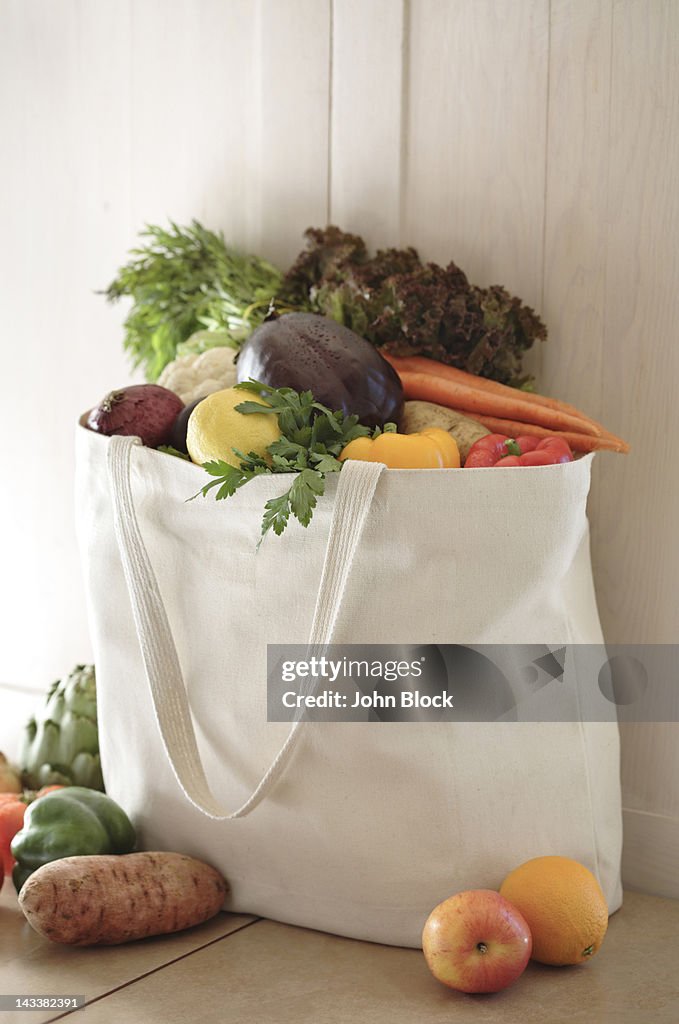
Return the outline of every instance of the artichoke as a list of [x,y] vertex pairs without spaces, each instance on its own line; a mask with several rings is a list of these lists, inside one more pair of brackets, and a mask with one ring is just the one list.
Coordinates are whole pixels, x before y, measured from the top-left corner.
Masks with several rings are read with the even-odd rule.
[[77,665],[71,673],[51,686],[42,713],[29,721],[25,730],[20,758],[23,785],[33,790],[49,785],[73,785],[103,791],[104,787],[100,763],[97,718],[95,672],[93,665]]

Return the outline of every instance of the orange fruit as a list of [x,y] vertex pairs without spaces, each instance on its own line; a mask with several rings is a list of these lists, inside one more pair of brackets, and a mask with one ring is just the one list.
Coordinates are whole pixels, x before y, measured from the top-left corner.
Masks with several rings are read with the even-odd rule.
[[591,958],[601,946],[608,926],[608,910],[605,898],[597,879],[585,866],[569,858],[558,856],[544,856],[527,861],[508,874],[500,888],[500,894],[515,906],[526,919],[533,937],[532,959],[550,965],[570,965],[580,963]]

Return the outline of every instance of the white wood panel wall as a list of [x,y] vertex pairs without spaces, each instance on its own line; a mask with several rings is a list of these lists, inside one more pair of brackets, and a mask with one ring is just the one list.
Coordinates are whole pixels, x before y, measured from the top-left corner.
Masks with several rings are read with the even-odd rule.
[[[198,219],[224,230],[229,239],[285,265],[299,249],[304,228],[332,221],[363,234],[371,245],[415,244],[426,258],[457,261],[477,284],[503,283],[537,308],[548,323],[551,338],[532,359],[543,389],[580,405],[633,443],[631,456],[598,458],[590,507],[597,588],[606,635],[612,642],[676,642],[679,638],[679,484],[671,446],[679,425],[677,409],[678,349],[679,131],[679,5],[673,0],[227,0],[95,0],[3,0],[0,4],[0,263],[1,341],[5,386],[0,532],[3,548],[1,683],[36,689],[90,654],[73,529],[71,436],[75,415],[112,386],[132,379],[119,345],[122,310],[110,309],[94,291],[106,285],[144,222]],[[627,883],[679,896],[679,726],[631,726],[622,731]],[[3,737],[27,704],[2,691]]]
[[331,120],[330,214],[332,222],[370,238],[375,248],[397,244],[399,239],[402,184],[404,33],[405,0],[333,0]]

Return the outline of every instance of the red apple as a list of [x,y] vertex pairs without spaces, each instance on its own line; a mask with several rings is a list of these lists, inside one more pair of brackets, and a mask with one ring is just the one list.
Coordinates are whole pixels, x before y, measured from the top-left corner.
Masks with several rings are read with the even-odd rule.
[[431,971],[438,980],[452,988],[468,993],[487,993],[500,991],[513,983],[523,973],[532,952],[532,936],[528,925],[519,911],[496,891],[481,889],[460,892],[436,906],[425,923],[422,939],[424,955]]

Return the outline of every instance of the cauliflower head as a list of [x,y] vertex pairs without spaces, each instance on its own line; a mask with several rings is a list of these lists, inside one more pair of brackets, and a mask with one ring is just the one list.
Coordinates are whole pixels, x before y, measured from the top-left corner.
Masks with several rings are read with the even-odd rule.
[[237,381],[236,367],[234,361],[235,353],[232,347],[216,347],[197,354],[192,353],[180,356],[166,366],[158,379],[157,383],[176,393],[186,405],[200,398],[221,390],[234,386]]

